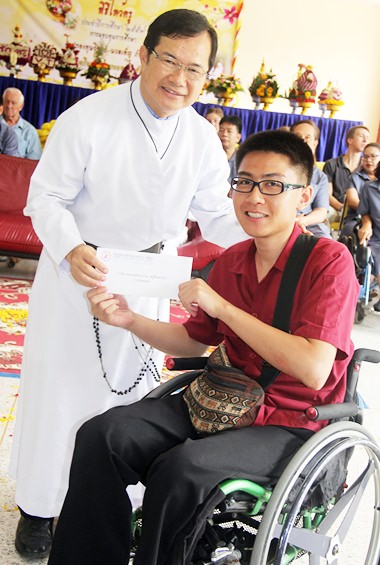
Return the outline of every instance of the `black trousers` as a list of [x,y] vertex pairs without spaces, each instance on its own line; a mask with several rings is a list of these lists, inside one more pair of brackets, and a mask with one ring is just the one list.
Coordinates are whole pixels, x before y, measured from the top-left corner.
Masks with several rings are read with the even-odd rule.
[[116,407],[84,424],[78,432],[71,470],[69,489],[55,532],[49,565],[128,565],[130,549],[131,505],[125,487],[140,481],[146,485],[143,509],[143,532],[134,563],[138,565],[180,565],[179,554],[183,554],[183,548],[195,518],[206,499],[221,493],[216,484],[227,478],[247,478],[263,484],[278,477],[290,458],[311,434],[311,432],[271,426],[236,429],[200,438],[193,429],[182,396],[176,395],[163,399],[146,399],[128,406]]

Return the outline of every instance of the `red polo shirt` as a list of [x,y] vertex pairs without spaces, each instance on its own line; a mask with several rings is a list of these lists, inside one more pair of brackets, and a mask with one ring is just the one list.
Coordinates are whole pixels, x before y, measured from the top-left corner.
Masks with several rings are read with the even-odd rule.
[[[264,404],[260,409],[254,425],[278,425],[318,430],[328,422],[311,422],[304,416],[304,410],[310,406],[341,402],[344,398],[346,385],[346,370],[354,349],[350,336],[359,289],[355,274],[352,256],[344,245],[326,238],[320,238],[309,257],[299,281],[295,295],[290,323],[291,334],[324,341],[337,347],[337,355],[327,382],[320,391],[312,390],[290,375],[281,373],[273,384],[266,390]],[[285,265],[300,230],[296,225],[292,235],[273,267],[262,281],[258,282],[254,258],[256,248],[253,240],[247,240],[229,248],[216,262],[208,280],[211,287],[231,303],[268,324],[272,322],[278,291]],[[201,343],[215,345],[224,340],[231,363],[259,381],[263,360],[222,322],[212,318],[200,310],[197,316],[186,321],[185,328],[190,336]]]

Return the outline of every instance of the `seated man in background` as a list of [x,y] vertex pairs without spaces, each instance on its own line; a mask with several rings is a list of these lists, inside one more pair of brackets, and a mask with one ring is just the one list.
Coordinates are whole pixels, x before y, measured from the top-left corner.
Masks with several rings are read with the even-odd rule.
[[[13,130],[5,123],[5,121],[0,120],[0,154],[4,154],[14,156],[18,156],[18,142],[17,137]],[[0,117],[3,112],[3,99],[0,94]]]
[[21,117],[20,113],[24,105],[24,97],[21,91],[16,88],[8,87],[3,94],[3,114],[0,119],[10,127],[14,131],[17,136],[18,142],[18,153],[20,157],[37,160],[41,158],[42,150],[40,140],[37,131],[32,124]]
[[[300,225],[304,226],[314,235],[318,237],[326,237],[331,238],[330,231],[326,221],[328,212],[329,204],[328,179],[326,175],[314,164],[313,172],[310,184],[313,188],[313,195],[311,201],[307,207],[298,212],[296,221]],[[314,158],[320,135],[320,130],[314,121],[308,119],[294,122],[290,127],[290,131],[294,133],[308,144],[313,153]]]
[[233,177],[236,176],[236,150],[241,139],[242,125],[241,117],[234,115],[229,115],[222,118],[219,125],[219,131],[218,133],[222,143],[223,148],[226,153],[230,167],[230,175],[228,179],[229,183]]
[[222,108],[218,107],[210,107],[206,112],[205,117],[215,128],[217,132],[219,132],[219,128],[220,122],[224,115]]
[[328,177],[330,201],[329,220],[332,222],[339,221],[344,205],[345,192],[347,188],[347,182],[351,173],[357,170],[360,166],[362,153],[369,140],[369,129],[365,126],[359,125],[351,128],[347,131],[346,135],[347,153],[326,161],[323,170]]
[[277,478],[291,457],[314,432],[328,423],[308,421],[303,411],[311,405],[342,401],[345,394],[346,369],[353,352],[350,336],[358,294],[358,285],[348,248],[335,241],[320,237],[308,258],[295,293],[289,333],[271,326],[282,273],[293,246],[301,231],[294,221],[297,210],[308,205],[312,191],[310,184],[314,161],[310,148],[291,132],[267,131],[250,136],[240,147],[237,154],[238,175],[230,185],[236,215],[250,239],[227,249],[216,262],[208,280],[194,279],[179,285],[179,297],[191,316],[185,324],[162,323],[134,313],[123,296],[111,295],[104,286],[92,289],[88,294],[94,315],[103,322],[123,328],[155,347],[176,356],[196,356],[204,354],[208,345],[224,344],[231,363],[250,377],[259,381],[264,360],[280,371],[275,383],[266,389],[263,403],[253,425],[202,436],[193,427],[182,394],[159,399],[145,399],[128,406],[120,406],[90,420],[79,430],[71,469],[69,490],[55,532],[49,565],[125,565],[129,560],[131,506],[125,487],[140,480],[146,485],[142,521],[142,533],[133,565],[181,565],[189,562],[193,549],[195,520],[204,504],[219,503],[224,495],[217,486],[224,478],[239,477],[263,482]]
[[[362,217],[362,224],[358,233],[360,243],[367,242],[370,247],[374,266],[373,272],[377,279],[378,284],[380,289],[380,163],[378,163],[375,173],[375,180],[364,184],[361,191],[358,212]],[[380,298],[374,305],[374,310],[380,313]]]
[[348,235],[352,232],[358,220],[358,212],[357,210],[359,203],[361,189],[366,182],[376,180],[375,171],[377,166],[380,161],[380,144],[376,143],[369,143],[365,148],[363,154],[361,168],[357,171],[351,174],[348,181],[348,186],[346,193],[347,204],[348,208],[341,235]]

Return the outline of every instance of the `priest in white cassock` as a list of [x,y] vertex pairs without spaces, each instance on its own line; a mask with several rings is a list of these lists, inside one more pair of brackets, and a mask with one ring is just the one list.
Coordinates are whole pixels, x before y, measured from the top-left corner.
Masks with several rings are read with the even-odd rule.
[[[21,381],[21,387],[11,467],[17,480],[16,502],[22,512],[16,536],[16,549],[25,557],[45,556],[50,550],[52,517],[58,516],[67,490],[69,470],[76,432],[83,422],[113,406],[135,402],[159,383],[163,356],[125,330],[94,322],[85,293],[104,280],[105,270],[93,246],[139,251],[165,252],[165,242],[177,237],[182,231],[189,212],[195,217],[205,238],[226,247],[246,237],[239,226],[227,195],[229,166],[221,144],[213,126],[190,106],[199,95],[207,74],[214,64],[218,41],[215,31],[201,13],[179,9],[164,13],[152,23],[140,51],[141,76],[133,82],[91,95],[76,104],[59,117],[50,135],[41,160],[32,179],[25,213],[32,218],[33,225],[44,246],[31,293]],[[135,311],[155,319],[168,320],[170,303],[164,299],[127,297]]]

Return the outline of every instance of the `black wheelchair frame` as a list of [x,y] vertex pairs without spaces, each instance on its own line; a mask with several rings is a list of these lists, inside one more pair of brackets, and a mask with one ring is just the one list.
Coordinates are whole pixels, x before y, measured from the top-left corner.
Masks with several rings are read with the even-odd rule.
[[[356,392],[360,369],[363,362],[380,363],[380,352],[367,349],[357,349],[354,354],[348,368],[346,398],[344,403],[309,408],[306,413],[311,420],[330,420],[328,425],[313,435],[296,453],[274,486],[261,486],[249,480],[239,479],[228,480],[218,485],[225,495],[223,502],[211,511],[205,525],[205,531],[192,558],[191,565],[233,564],[238,565],[284,565],[299,559],[308,559],[307,563],[314,565],[325,563],[346,565],[343,549],[350,527],[354,520],[363,497],[369,491],[373,515],[371,530],[368,534],[368,548],[363,560],[363,565],[377,565],[380,558],[380,447],[371,433],[362,426],[362,410],[356,402]],[[198,375],[205,363],[205,357],[195,360],[175,360],[172,368],[177,371],[194,365],[200,369],[178,375],[149,393],[148,398],[161,398],[180,391]],[[334,495],[322,503],[318,502],[318,497],[310,494],[317,492],[325,479],[321,478],[332,465],[341,465],[338,461],[344,462],[343,475],[334,487]],[[357,452],[360,457],[360,464],[346,485],[349,463]],[[138,528],[135,521],[132,534],[138,535]]]

